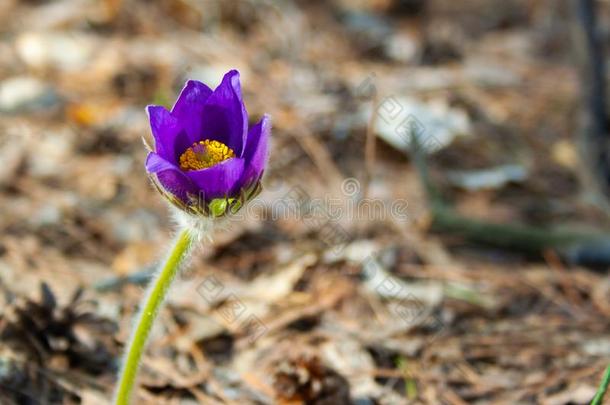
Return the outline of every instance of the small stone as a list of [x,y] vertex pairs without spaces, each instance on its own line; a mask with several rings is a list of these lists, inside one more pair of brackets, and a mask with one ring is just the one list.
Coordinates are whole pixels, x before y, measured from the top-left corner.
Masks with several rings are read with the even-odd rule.
[[415,35],[403,34],[398,34],[392,36],[385,44],[385,53],[390,59],[404,63],[412,63],[416,62],[418,57],[421,52],[418,39],[413,36]]
[[73,33],[26,32],[18,37],[16,41],[16,48],[18,56],[29,66],[35,68],[52,68],[75,71],[85,68],[90,61],[95,49],[95,42],[90,38],[81,34]]
[[58,97],[52,88],[44,83],[35,78],[27,76],[20,76],[7,79],[0,83],[0,112],[11,113],[40,110],[54,106],[58,101]]
[[453,171],[448,173],[448,180],[454,185],[470,191],[474,191],[482,189],[500,189],[509,183],[519,183],[526,180],[528,174],[526,168],[520,165],[514,164],[508,164],[481,170],[465,171]]
[[373,113],[377,114],[375,128],[376,134],[392,146],[399,150],[406,151],[411,149],[412,135],[416,136],[422,150],[428,153],[434,153],[448,146],[456,136],[470,134],[470,119],[463,110],[451,107],[444,99],[439,99],[423,102],[410,97],[398,96],[389,96],[381,99]]

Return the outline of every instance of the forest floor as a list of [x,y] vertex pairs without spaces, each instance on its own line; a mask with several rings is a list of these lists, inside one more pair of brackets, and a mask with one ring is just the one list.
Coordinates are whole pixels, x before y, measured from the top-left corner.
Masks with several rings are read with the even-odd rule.
[[225,71],[238,68],[251,121],[268,112],[273,118],[272,148],[262,194],[238,218],[220,229],[210,243],[203,243],[171,290],[143,360],[136,404],[269,404],[586,404],[592,397],[610,357],[610,282],[604,270],[585,267],[569,252],[546,248],[483,246],[478,239],[435,228],[431,200],[413,155],[406,152],[405,128],[419,130],[427,143],[421,157],[442,200],[463,217],[506,225],[602,232],[610,226],[607,214],[593,203],[585,185],[577,148],[580,106],[578,73],[572,58],[569,13],[550,0],[384,1],[204,1],[166,0],[46,1],[0,2],[0,402],[10,404],[104,404],[110,401],[120,356],[150,273],[171,241],[174,227],[166,205],[145,176],[143,138],[152,143],[144,107],[149,104],[171,105],[186,79],[193,78],[215,86]]

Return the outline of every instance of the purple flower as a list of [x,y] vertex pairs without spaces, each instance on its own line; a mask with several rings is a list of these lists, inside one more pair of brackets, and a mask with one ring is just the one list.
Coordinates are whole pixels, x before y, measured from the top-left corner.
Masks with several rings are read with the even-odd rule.
[[171,111],[161,106],[148,106],[147,110],[155,143],[155,151],[149,153],[146,162],[146,169],[159,191],[178,207],[192,214],[219,216],[235,211],[260,191],[260,181],[266,165],[270,132],[270,118],[266,115],[256,124],[249,127],[248,116],[242,97],[238,71],[230,70],[223,78],[221,84],[213,91],[200,81],[188,80]]

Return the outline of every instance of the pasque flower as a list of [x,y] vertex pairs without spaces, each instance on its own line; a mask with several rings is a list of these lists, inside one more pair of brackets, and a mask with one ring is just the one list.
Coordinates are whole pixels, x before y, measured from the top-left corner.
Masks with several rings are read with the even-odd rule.
[[159,191],[174,205],[189,214],[188,221],[180,221],[181,228],[170,251],[150,285],[141,305],[134,328],[124,354],[115,394],[115,405],[129,405],[136,386],[136,378],[143,353],[155,319],[162,305],[171,283],[188,257],[202,230],[213,230],[201,225],[210,224],[209,220],[201,220],[198,216],[217,217],[236,212],[245,202],[257,194],[261,188],[260,184],[267,160],[270,131],[270,119],[266,115],[255,125],[249,126],[247,113],[242,98],[238,71],[230,70],[215,91],[198,81],[189,79],[170,112],[162,106],[148,106],[147,110],[155,143],[155,150],[149,153],[146,162],[146,170]]
[[225,74],[219,86],[214,91],[200,81],[188,80],[171,111],[162,106],[151,105],[147,107],[152,132],[155,142],[155,150],[150,152],[146,160],[146,169],[157,188],[171,203],[190,214],[218,217],[237,210],[249,199],[253,198],[260,190],[260,181],[266,165],[270,132],[270,119],[266,115],[256,124],[249,126],[247,113],[242,97],[238,71],[232,70]]

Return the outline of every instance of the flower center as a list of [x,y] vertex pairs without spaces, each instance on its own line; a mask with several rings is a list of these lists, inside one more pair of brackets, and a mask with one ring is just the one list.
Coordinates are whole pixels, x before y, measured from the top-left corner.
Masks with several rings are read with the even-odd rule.
[[214,140],[203,140],[205,141],[196,142],[183,153],[182,154],[179,159],[180,167],[183,171],[198,170],[208,168],[235,156],[234,151],[226,145],[221,142]]

